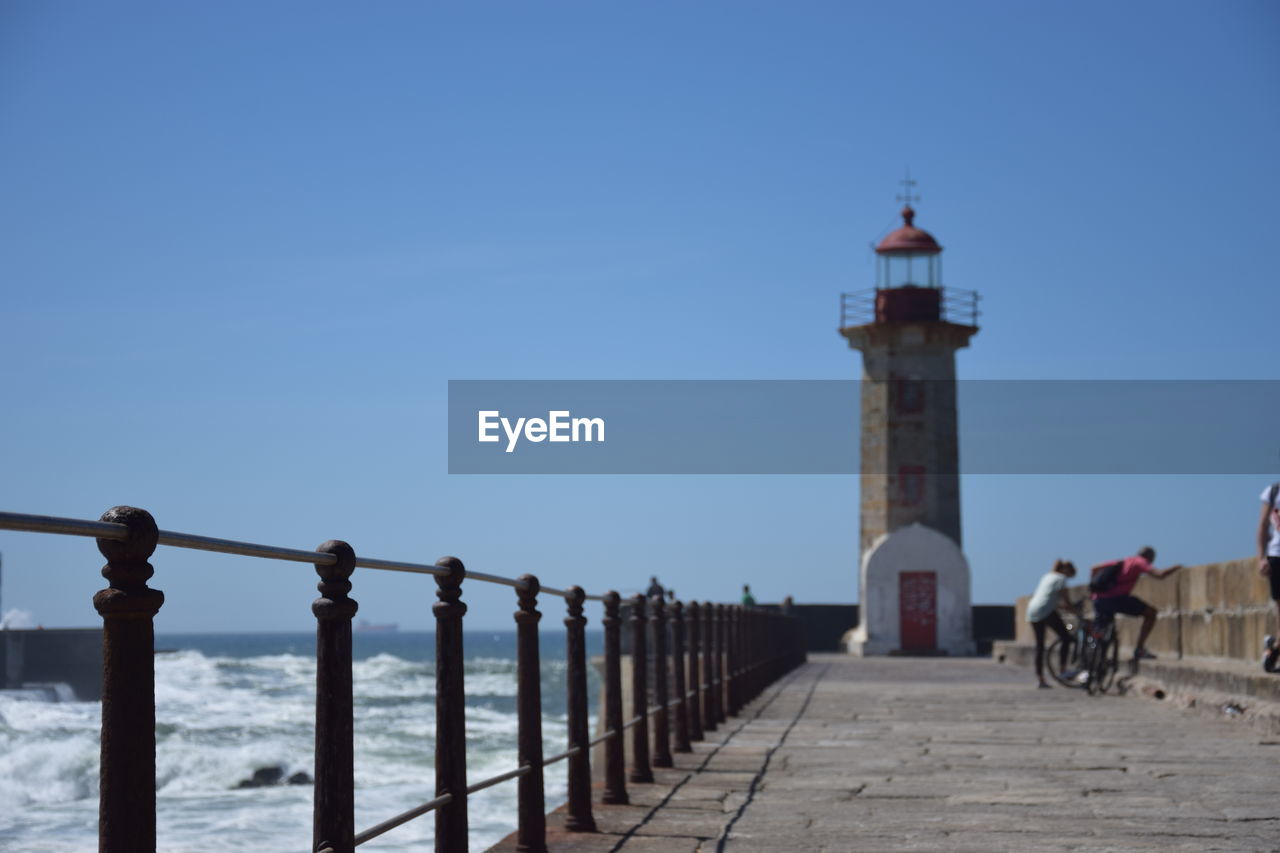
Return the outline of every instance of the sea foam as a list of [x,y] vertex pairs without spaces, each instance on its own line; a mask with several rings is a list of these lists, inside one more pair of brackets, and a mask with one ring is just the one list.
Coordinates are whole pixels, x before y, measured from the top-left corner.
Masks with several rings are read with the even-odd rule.
[[[157,818],[160,849],[182,853],[207,851],[210,837],[219,839],[219,846],[260,851],[291,851],[310,844],[312,796],[310,785],[237,789],[258,768],[277,765],[289,774],[313,771],[315,658],[297,654],[217,655],[189,649],[156,656]],[[96,835],[100,704],[47,701],[47,694],[0,694],[0,850],[34,853],[93,848]],[[434,786],[434,663],[381,652],[354,662],[356,823],[361,830],[432,798]],[[468,778],[478,780],[516,768],[516,661],[500,657],[476,657],[466,663]],[[484,849],[514,829],[516,806],[514,781],[473,795],[469,802],[472,848]],[[548,660],[543,666],[545,751],[549,754],[565,749],[564,663]],[[433,821],[428,815],[361,846],[362,852],[419,850],[432,837]],[[547,800],[549,807],[565,797],[564,762],[547,769]]]

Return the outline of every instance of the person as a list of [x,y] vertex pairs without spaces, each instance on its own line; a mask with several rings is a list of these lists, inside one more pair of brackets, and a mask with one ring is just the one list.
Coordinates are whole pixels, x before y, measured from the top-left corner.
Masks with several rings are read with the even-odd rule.
[[[1271,597],[1276,607],[1278,628],[1280,625],[1280,510],[1277,506],[1277,499],[1280,495],[1280,483],[1273,483],[1264,490],[1261,496],[1262,508],[1256,537],[1259,557],[1258,568],[1259,574],[1268,578]],[[1268,634],[1264,640],[1263,668],[1268,672],[1275,672],[1280,654],[1280,644],[1273,635]]]
[[665,597],[665,592],[664,587],[660,584],[655,576],[651,576],[651,581],[646,593],[646,598],[651,599],[655,597],[661,598]]
[[[1158,579],[1163,579],[1183,567],[1179,564],[1163,570],[1154,568],[1155,550],[1146,545],[1136,555],[1123,559],[1115,584],[1110,589],[1092,594],[1095,616],[1099,624],[1106,624],[1118,613],[1143,617],[1143,622],[1134,651],[1134,660],[1155,659],[1156,655],[1146,650],[1145,644],[1156,622],[1157,610],[1131,593],[1142,575],[1149,574]],[[1093,567],[1095,573],[1108,563]]]
[[1068,609],[1075,609],[1066,587],[1068,580],[1076,575],[1076,568],[1071,562],[1058,559],[1052,569],[1041,578],[1028,605],[1026,619],[1032,626],[1035,638],[1035,653],[1034,664],[1039,688],[1046,689],[1050,687],[1044,676],[1044,661],[1046,630],[1051,629],[1061,638],[1059,672],[1063,678],[1071,678],[1074,673],[1064,671],[1072,637],[1057,609],[1060,605]]
[[752,594],[751,593],[749,585],[744,584],[741,602],[743,606],[755,606],[756,602]]

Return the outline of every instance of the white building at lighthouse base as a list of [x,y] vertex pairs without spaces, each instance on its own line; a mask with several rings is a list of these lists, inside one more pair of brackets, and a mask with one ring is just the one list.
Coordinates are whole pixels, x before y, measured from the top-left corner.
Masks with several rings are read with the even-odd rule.
[[845,651],[860,656],[889,655],[974,655],[969,566],[961,550],[951,538],[917,522],[879,537],[863,556],[860,571],[859,625],[845,635]]

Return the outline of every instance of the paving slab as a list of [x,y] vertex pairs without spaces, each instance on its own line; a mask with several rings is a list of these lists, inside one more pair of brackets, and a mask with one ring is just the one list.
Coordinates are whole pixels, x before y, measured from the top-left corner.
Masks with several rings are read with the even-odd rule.
[[[1025,671],[978,659],[855,658],[841,655],[817,655],[750,704],[692,752],[676,756],[675,767],[657,772],[654,785],[628,785],[632,805],[595,808],[601,834],[566,834],[553,814],[547,844],[552,851],[906,851],[1197,850],[1280,851],[1280,739],[1141,695],[1088,697],[1082,690],[1037,690]],[[497,849],[514,849],[510,839]]]

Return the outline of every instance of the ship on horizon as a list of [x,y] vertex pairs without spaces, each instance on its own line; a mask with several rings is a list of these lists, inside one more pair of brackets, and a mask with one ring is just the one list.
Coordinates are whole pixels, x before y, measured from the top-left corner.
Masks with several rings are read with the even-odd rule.
[[354,631],[362,633],[391,633],[398,632],[398,623],[390,623],[376,624],[370,623],[366,620],[360,620],[355,626]]

